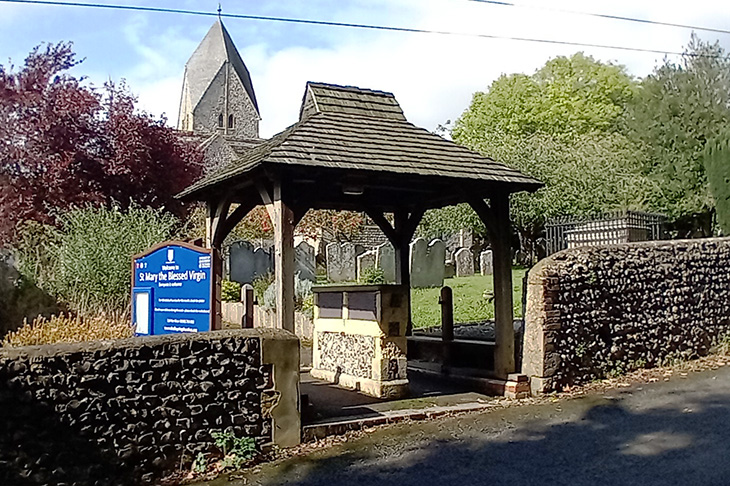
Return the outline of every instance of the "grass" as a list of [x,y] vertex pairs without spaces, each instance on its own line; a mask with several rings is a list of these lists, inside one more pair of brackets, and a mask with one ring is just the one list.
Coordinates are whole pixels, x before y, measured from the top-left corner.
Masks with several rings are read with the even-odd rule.
[[[454,300],[454,319],[456,323],[478,321],[494,318],[493,290],[493,282],[491,274],[487,276],[475,275],[474,276],[446,279],[444,285],[452,288]],[[439,302],[440,288],[411,289],[412,309],[412,316],[414,328],[421,328],[441,325],[441,312]],[[513,304],[515,317],[522,317],[522,283],[526,270],[522,268],[513,268],[512,274],[513,286]]]

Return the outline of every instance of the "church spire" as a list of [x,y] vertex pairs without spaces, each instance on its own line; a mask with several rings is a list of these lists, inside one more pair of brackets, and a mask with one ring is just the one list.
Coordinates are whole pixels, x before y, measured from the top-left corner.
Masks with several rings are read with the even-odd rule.
[[186,64],[178,121],[178,129],[202,133],[210,133],[221,131],[226,134],[254,138],[258,138],[258,123],[260,119],[257,102],[250,74],[223,23],[219,18],[211,27]]

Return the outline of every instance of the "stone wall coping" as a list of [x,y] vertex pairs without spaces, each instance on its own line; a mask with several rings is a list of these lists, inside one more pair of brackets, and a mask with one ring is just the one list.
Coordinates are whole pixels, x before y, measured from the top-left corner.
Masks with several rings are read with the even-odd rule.
[[397,290],[404,286],[397,284],[366,285],[359,285],[354,284],[350,285],[326,285],[316,286],[312,288],[312,291],[316,293],[337,292],[364,292],[388,290]]
[[564,264],[570,263],[580,259],[598,255],[604,256],[608,253],[624,250],[671,249],[675,248],[685,251],[691,246],[714,244],[730,245],[730,237],[713,237],[704,238],[673,240],[660,240],[624,243],[596,246],[589,246],[565,249],[555,253],[539,261],[528,273],[528,283],[538,283],[540,279],[549,276],[551,270]]
[[36,358],[79,353],[90,353],[115,349],[135,349],[147,346],[151,347],[166,344],[193,342],[206,342],[231,338],[259,338],[267,340],[294,341],[299,339],[292,333],[283,329],[260,328],[248,329],[222,330],[198,333],[161,335],[155,336],[144,336],[113,340],[92,341],[73,343],[62,343],[17,347],[0,347],[0,359]]

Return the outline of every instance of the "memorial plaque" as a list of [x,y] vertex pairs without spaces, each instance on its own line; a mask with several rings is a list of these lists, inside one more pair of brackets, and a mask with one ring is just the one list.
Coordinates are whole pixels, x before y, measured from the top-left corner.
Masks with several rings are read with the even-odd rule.
[[197,247],[181,242],[171,242],[166,244],[157,246],[133,258],[132,320],[137,335],[152,335],[202,332],[211,330],[211,250]]

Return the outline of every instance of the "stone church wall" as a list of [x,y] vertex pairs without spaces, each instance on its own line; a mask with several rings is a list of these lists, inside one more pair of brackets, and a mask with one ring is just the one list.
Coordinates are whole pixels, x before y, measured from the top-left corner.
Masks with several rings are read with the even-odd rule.
[[[213,133],[218,130],[225,131],[229,135],[250,138],[258,138],[258,116],[252,102],[249,98],[241,81],[232,69],[229,76],[228,97],[228,110],[226,114],[226,101],[225,97],[226,79],[226,71],[229,65],[225,63],[214,78],[194,112],[194,131],[198,133]],[[226,128],[228,123],[228,114],[234,114],[234,125],[233,129],[219,129],[219,114],[224,114],[223,124]]]

